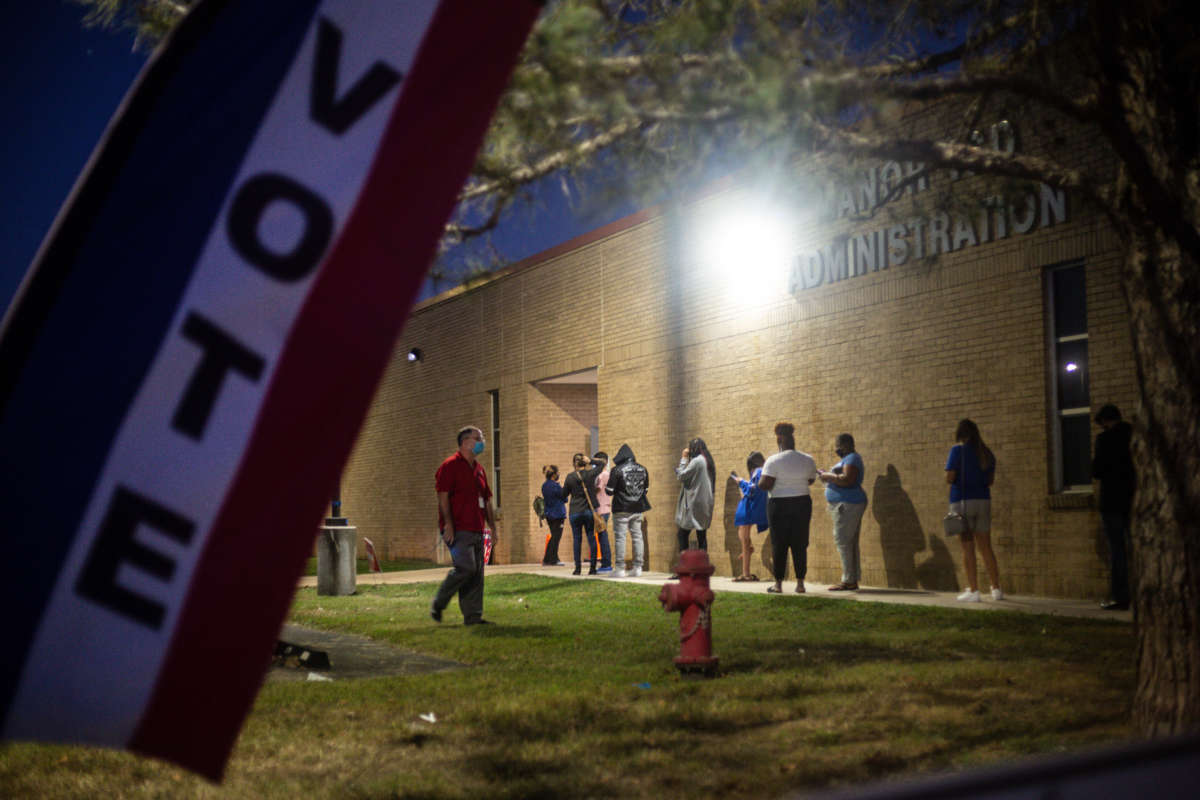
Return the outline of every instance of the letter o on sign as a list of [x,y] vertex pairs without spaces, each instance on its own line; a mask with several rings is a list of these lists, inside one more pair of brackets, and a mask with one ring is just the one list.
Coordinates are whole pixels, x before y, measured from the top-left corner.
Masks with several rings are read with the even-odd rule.
[[[308,275],[319,262],[330,240],[333,229],[333,216],[329,207],[322,198],[290,178],[279,174],[263,173],[247,180],[238,191],[233,201],[228,218],[228,233],[231,243],[241,256],[267,274],[283,282],[294,282]],[[268,205],[278,201],[289,203],[303,214],[305,221],[303,234],[296,246],[287,254],[278,254],[266,248],[259,239],[258,226],[262,215]]]

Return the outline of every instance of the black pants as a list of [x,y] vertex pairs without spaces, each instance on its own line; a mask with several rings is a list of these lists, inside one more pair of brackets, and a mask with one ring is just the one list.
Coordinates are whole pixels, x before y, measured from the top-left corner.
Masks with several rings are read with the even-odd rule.
[[[689,544],[690,530],[679,528],[677,532],[677,536],[680,552],[689,549]],[[707,541],[706,530],[702,529],[696,529],[698,549],[707,551]]]
[[1129,534],[1130,515],[1128,513],[1103,511],[1101,515],[1105,534],[1109,544],[1111,573],[1110,582],[1111,599],[1115,602],[1125,604],[1130,603],[1126,541]]
[[782,582],[787,575],[787,552],[791,550],[794,570],[797,581],[805,580],[807,568],[807,551],[812,510],[811,496],[768,498],[767,513],[773,552],[773,569],[776,582]]
[[543,565],[555,565],[560,561],[558,549],[564,526],[565,519],[559,519],[545,518],[550,530],[544,553]]

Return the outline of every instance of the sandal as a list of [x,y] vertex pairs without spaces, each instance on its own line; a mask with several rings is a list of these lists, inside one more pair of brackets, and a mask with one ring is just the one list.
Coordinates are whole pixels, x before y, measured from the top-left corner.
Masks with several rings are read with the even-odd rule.
[[858,583],[847,583],[842,582],[829,586],[827,591],[858,591]]
[[746,582],[750,579],[745,576],[739,576],[732,578],[733,582]]
[[746,580],[750,582],[757,582],[760,580],[757,575],[753,574],[751,574]]
[[777,586],[771,585],[773,586],[768,587],[767,592],[770,593],[782,593],[782,588]]

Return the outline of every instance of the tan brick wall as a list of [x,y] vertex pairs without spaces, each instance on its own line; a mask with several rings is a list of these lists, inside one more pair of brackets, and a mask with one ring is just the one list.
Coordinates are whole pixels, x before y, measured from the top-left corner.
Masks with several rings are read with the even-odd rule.
[[[843,430],[853,433],[865,462],[869,507],[862,532],[863,581],[870,585],[949,590],[964,585],[960,546],[940,533],[948,495],[942,468],[959,418],[974,418],[999,461],[993,496],[993,536],[1005,588],[1011,593],[1102,598],[1108,576],[1096,512],[1051,509],[1049,394],[1044,268],[1081,257],[1087,265],[1092,407],[1112,401],[1133,412],[1136,390],[1127,320],[1116,278],[1118,243],[1100,223],[1071,207],[1068,222],[804,291],[797,297],[766,288],[751,306],[730,305],[728,285],[705,273],[687,247],[700,234],[681,219],[656,218],[419,308],[403,334],[344,479],[345,513],[390,556],[429,557],[435,553],[433,471],[454,448],[454,433],[462,423],[490,424],[489,390],[500,390],[503,497],[500,561],[538,561],[544,538],[530,507],[546,462],[568,469],[570,454],[585,447],[588,425],[599,423],[601,447],[612,454],[627,441],[650,471],[649,567],[664,571],[675,559],[675,466],[680,449],[695,434],[708,440],[718,471],[717,504],[708,547],[719,574],[734,574],[739,550],[732,519],[738,493],[725,479],[732,468],[742,473],[750,450],[774,451],[771,427],[780,418],[796,423],[798,444],[826,468],[835,461],[832,439]],[[814,581],[833,582],[841,573],[823,498],[815,499],[808,574]],[[592,367],[599,368],[597,386],[547,385],[537,381]],[[797,228],[797,237],[823,242],[850,225],[846,221],[819,231]],[[755,570],[764,577],[767,543],[756,536]],[[409,365],[402,356],[414,345],[425,350],[425,362]]]
[[[529,495],[520,497],[527,507],[532,508],[532,498],[540,492],[543,467],[552,463],[558,467],[560,485],[571,470],[573,454],[577,452],[589,454],[590,429],[597,424],[597,388],[595,384],[531,384],[525,390],[529,398],[526,422],[529,442],[529,461],[527,465],[530,488]],[[533,516],[527,547],[527,561],[541,561],[549,528],[537,524]],[[571,551],[569,525],[560,544],[559,555],[567,562]]]

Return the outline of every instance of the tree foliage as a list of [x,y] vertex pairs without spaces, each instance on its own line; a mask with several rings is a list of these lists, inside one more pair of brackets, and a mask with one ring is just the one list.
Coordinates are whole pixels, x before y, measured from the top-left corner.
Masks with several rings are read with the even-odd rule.
[[[522,55],[446,237],[447,245],[491,231],[530,184],[554,176],[627,197],[660,199],[719,163],[775,169],[802,159],[831,166],[859,159],[908,159],[936,169],[966,170],[998,180],[1045,182],[1090,205],[1120,237],[1124,254],[1122,285],[1129,308],[1142,404],[1136,415],[1135,455],[1140,478],[1133,536],[1139,649],[1138,723],[1149,733],[1178,732],[1200,726],[1200,323],[1200,34],[1190,3],[1175,0],[572,0],[550,0]],[[184,0],[77,0],[93,6],[94,19],[136,26],[145,39],[162,34],[162,23],[185,9]],[[977,133],[981,120],[1006,116],[1025,119],[1038,146],[997,152]],[[929,106],[952,110],[933,125],[908,122]],[[1108,151],[1099,163],[1081,157],[1080,136]]]

